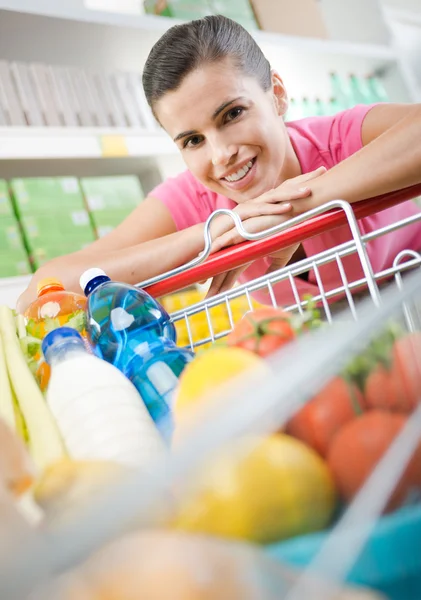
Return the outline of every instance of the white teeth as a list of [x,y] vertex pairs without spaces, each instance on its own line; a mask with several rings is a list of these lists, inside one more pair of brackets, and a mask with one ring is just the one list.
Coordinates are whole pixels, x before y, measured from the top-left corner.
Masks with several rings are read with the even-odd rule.
[[225,178],[228,182],[234,182],[238,181],[244,177],[252,167],[253,163],[254,162],[250,161],[238,171],[235,173]]

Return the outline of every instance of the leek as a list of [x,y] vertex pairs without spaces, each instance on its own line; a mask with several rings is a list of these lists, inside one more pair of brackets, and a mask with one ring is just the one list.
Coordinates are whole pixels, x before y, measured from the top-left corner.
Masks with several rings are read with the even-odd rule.
[[38,468],[44,469],[50,464],[65,457],[65,450],[56,425],[42,394],[32,375],[20,346],[16,331],[15,321],[11,310],[5,306],[0,306],[0,329],[3,339],[7,367],[11,383],[17,398],[27,428],[29,440],[29,446],[32,458]]
[[7,370],[5,351],[5,344],[0,334],[0,418],[3,419],[10,429],[14,432],[16,431],[16,425],[14,404],[11,386]]

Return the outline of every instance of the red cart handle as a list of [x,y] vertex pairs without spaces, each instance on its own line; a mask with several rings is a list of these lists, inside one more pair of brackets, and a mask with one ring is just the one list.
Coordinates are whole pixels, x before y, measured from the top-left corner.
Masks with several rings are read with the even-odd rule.
[[[161,280],[157,281],[160,277],[138,284],[142,287],[146,287],[151,296],[158,297],[169,294],[256,260],[284,248],[343,225],[348,222],[345,211],[337,203],[337,207],[289,226],[285,229],[276,234],[253,241],[246,241],[215,253],[196,266],[176,269],[172,272],[163,275]],[[354,214],[357,219],[369,216],[400,203],[414,198],[421,195],[421,183],[407,188],[358,202],[352,205]]]

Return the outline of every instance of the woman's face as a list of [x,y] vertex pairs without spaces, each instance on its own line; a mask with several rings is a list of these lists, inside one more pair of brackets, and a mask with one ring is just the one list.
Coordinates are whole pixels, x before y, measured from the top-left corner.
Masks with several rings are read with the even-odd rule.
[[155,112],[161,124],[178,145],[189,171],[206,187],[239,203],[252,199],[277,186],[286,179],[300,174],[300,168],[282,119],[287,106],[283,85],[278,76],[273,73],[272,90],[265,92],[256,78],[245,75],[228,59],[214,63],[204,65],[187,76],[177,90],[169,92],[155,104]]

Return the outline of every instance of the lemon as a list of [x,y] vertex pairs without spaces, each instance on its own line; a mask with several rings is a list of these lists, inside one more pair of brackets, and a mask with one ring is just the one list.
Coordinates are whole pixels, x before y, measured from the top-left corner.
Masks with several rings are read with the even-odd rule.
[[336,496],[333,480],[326,464],[318,454],[298,440],[283,434],[276,434],[263,439],[244,439],[236,442],[229,452],[224,452],[207,465],[202,465],[199,477],[192,481],[192,488],[188,490],[174,523],[176,528],[192,532],[198,532],[261,543],[268,543],[323,529],[329,524],[335,508]]
[[265,373],[269,370],[262,359],[251,352],[239,348],[215,347],[198,356],[186,366],[181,376],[175,398],[175,414],[214,392],[223,385],[232,381],[242,374],[246,376],[256,373]]

